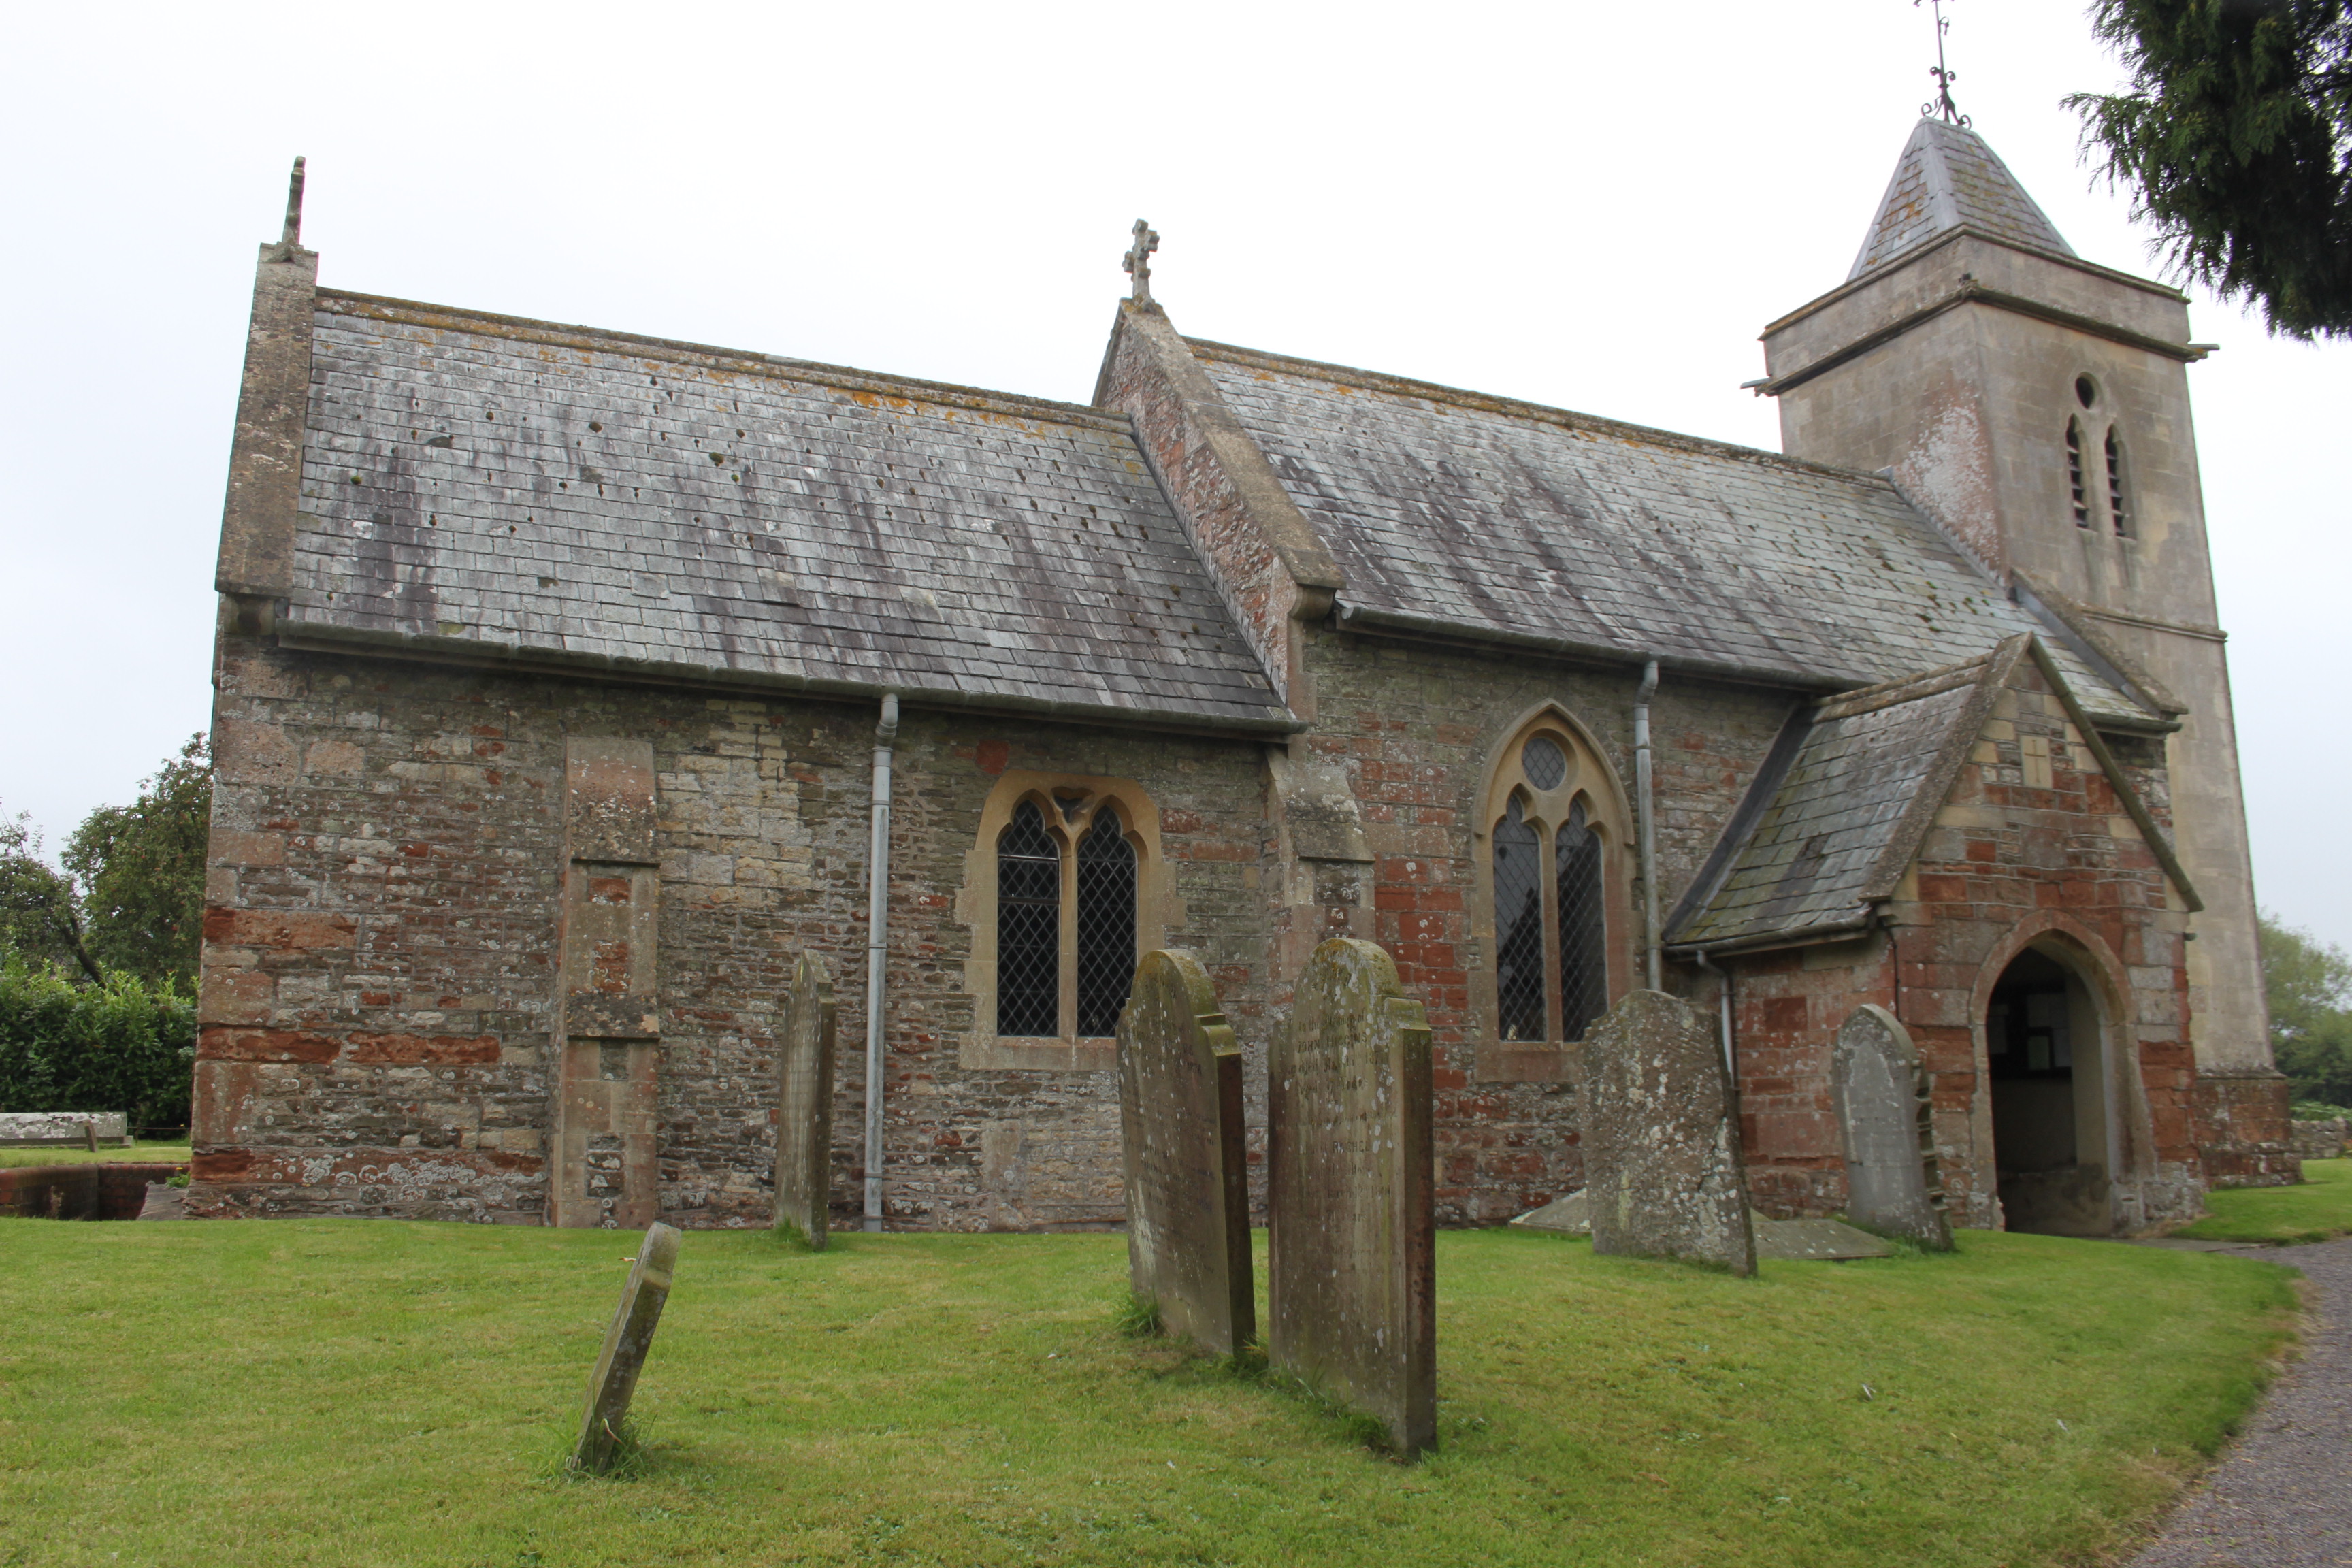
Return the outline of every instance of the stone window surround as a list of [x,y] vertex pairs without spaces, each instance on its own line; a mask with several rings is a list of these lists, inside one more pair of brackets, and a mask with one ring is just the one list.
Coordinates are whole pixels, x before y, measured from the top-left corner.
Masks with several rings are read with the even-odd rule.
[[[1116,1069],[1116,1040],[1108,1037],[1013,1037],[996,1035],[998,840],[1023,802],[1040,804],[1047,829],[1061,849],[1065,893],[1062,910],[1064,1017],[1074,1018],[1076,900],[1073,888],[1076,847],[1105,803],[1113,804],[1137,854],[1137,957],[1167,944],[1165,932],[1183,921],[1160,844],[1160,810],[1146,790],[1130,779],[1014,770],[1001,775],[983,805],[955,904],[955,920],[971,931],[964,989],[972,1000],[972,1024],[959,1044],[959,1065],[966,1069],[1087,1072]],[[1074,797],[1083,802],[1073,818],[1063,808]]]
[[[1578,797],[1584,798],[1589,828],[1601,839],[1607,988],[1612,1005],[1636,983],[1630,943],[1635,930],[1633,899],[1632,811],[1621,780],[1592,733],[1559,703],[1546,702],[1513,721],[1489,752],[1473,826],[1473,886],[1468,927],[1482,958],[1469,967],[1470,1008],[1476,1032],[1475,1080],[1482,1083],[1573,1082],[1574,1041],[1503,1042],[1496,1037],[1498,937],[1494,910],[1493,829],[1505,815],[1513,792],[1521,790],[1533,805],[1529,819],[1539,822],[1546,866],[1551,863],[1550,839]],[[1538,791],[1524,774],[1520,756],[1526,742],[1538,733],[1551,738],[1570,758],[1566,775],[1554,790]],[[1557,913],[1546,927],[1548,988],[1556,989]],[[1557,1002],[1548,996],[1548,1014]]]

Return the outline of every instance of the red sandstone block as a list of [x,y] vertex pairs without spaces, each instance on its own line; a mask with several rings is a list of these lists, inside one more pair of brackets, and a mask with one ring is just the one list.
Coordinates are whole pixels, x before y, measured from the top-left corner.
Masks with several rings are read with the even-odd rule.
[[1923,875],[1918,879],[1920,899],[1924,901],[1944,903],[1960,903],[1969,899],[1969,879],[1956,876]]
[[198,1018],[199,1024],[234,1025],[257,1025],[270,1022],[276,983],[274,975],[261,970],[216,967],[205,972],[200,996]]
[[335,1059],[340,1052],[340,1043],[332,1037],[303,1031],[262,1029],[212,1026],[199,1029],[198,1058],[222,1061],[325,1063]]
[[1808,998],[1802,995],[1765,998],[1759,1009],[1761,1027],[1769,1031],[1801,1032],[1810,1026],[1810,1006]]
[[349,1037],[350,1048],[345,1059],[354,1063],[387,1065],[432,1065],[497,1062],[499,1058],[499,1043],[496,1036],[461,1037],[422,1037],[414,1035],[354,1033]]
[[343,915],[267,910],[246,910],[214,906],[205,910],[204,940],[215,945],[255,947],[286,952],[356,946],[356,921]]

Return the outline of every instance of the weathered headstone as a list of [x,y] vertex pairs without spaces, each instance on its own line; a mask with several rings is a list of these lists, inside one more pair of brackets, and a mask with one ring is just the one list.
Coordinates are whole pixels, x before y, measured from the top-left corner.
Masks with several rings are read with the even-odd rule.
[[773,1225],[779,1231],[796,1232],[814,1248],[823,1249],[827,1240],[832,1174],[832,1122],[837,1014],[827,966],[821,955],[803,952],[794,965],[778,1042],[779,1094],[776,1127]]
[[1786,1261],[1840,1261],[1891,1256],[1893,1249],[1885,1240],[1837,1220],[1825,1218],[1776,1220],[1752,1217],[1759,1258]]
[[1339,938],[1318,945],[1296,989],[1288,1027],[1272,1045],[1269,1062],[1270,1358],[1275,1366],[1383,1423],[1392,1447],[1407,1455],[1428,1446],[1434,1437],[1435,1366],[1431,1044],[1422,1005],[1404,996],[1391,957],[1370,942]]
[[1948,1250],[1954,1246],[1934,1150],[1929,1089],[1906,1027],[1885,1008],[1866,1004],[1852,1013],[1836,1036],[1832,1055],[1833,1094],[1843,1131],[1848,1193],[1846,1215],[1853,1223],[1880,1234],[1906,1237],[1931,1249]]
[[1157,1302],[1164,1331],[1191,1339],[1209,1353],[1233,1355],[1255,1340],[1255,1295],[1250,1245],[1240,1051],[1203,965],[1190,952],[1162,950],[1148,953],[1137,968],[1131,996],[1119,1020],[1118,1050],[1131,1289]]
[[1755,1248],[1730,1084],[1717,1040],[1685,1003],[1660,991],[1636,990],[1622,997],[1590,1031],[1580,1049],[1580,1140],[1595,1252],[1675,1258],[1720,1266],[1742,1276],[1754,1273]]
[[649,1226],[631,1269],[590,1381],[581,1429],[572,1463],[573,1468],[602,1475],[610,1467],[619,1442],[634,1390],[670,1288],[681,1232],[658,1221]]
[[1579,1191],[1559,1197],[1538,1208],[1517,1215],[1508,1222],[1510,1226],[1552,1234],[1590,1236],[1591,1230],[1587,1194]]

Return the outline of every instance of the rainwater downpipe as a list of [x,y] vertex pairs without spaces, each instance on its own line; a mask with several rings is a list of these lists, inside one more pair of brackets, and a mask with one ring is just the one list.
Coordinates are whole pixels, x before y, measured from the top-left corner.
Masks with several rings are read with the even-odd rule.
[[1659,683],[1659,666],[1654,658],[1645,663],[1633,710],[1633,727],[1637,794],[1639,797],[1638,851],[1643,892],[1647,989],[1662,990],[1662,963],[1655,863],[1654,793],[1649,705]]
[[1692,955],[1702,971],[1717,975],[1719,982],[1720,1030],[1725,1064],[1731,1082],[1736,1090],[1738,1080],[1733,1038],[1733,1019],[1734,1016],[1732,981],[1729,971],[1710,962],[1704,949],[1695,949]]
[[878,1233],[883,1227],[884,1124],[883,1120],[885,984],[887,948],[889,832],[893,746],[898,723],[898,703],[895,693],[884,693],[873,761],[866,1025],[864,1230]]

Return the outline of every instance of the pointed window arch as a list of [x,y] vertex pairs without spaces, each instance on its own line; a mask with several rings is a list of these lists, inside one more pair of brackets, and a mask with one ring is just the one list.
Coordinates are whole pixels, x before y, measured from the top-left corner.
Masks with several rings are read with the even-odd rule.
[[2134,532],[2134,520],[2127,498],[2127,464],[2121,440],[2115,427],[2109,426],[2105,437],[2105,448],[2109,516],[2115,534],[2120,537],[2131,537]]
[[1047,832],[1038,802],[1023,801],[997,839],[997,1031],[1001,1036],[1050,1036],[1058,1034],[1062,865],[1059,847]]
[[2083,431],[2079,420],[2070,419],[2067,424],[2064,440],[2072,515],[2076,526],[2086,529],[2091,527],[2090,501],[2084,468]]
[[958,1048],[960,1066],[993,1070],[1097,1071],[1116,1064],[1112,1043],[1140,954],[1165,943],[1174,900],[1160,844],[1160,808],[1136,781],[1118,777],[1012,771],[1001,774],[983,805],[955,902],[956,919],[972,932],[963,968],[973,1010]]
[[1614,774],[1587,737],[1558,709],[1547,708],[1509,737],[1494,763],[1481,817],[1480,933],[1492,939],[1492,1039],[1524,1055],[1524,1047],[1561,1047],[1580,1039],[1631,979],[1617,952],[1630,929],[1624,807]]

